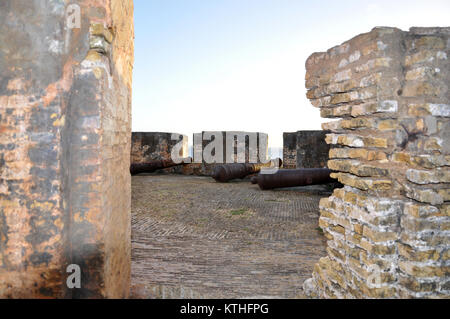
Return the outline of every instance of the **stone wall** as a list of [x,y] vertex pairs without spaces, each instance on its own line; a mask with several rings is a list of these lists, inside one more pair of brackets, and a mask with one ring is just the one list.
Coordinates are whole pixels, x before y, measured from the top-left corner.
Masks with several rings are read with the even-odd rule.
[[[227,133],[233,134],[237,134],[234,138],[234,159],[237,163],[239,160],[236,154],[238,147],[245,147],[245,163],[253,162],[260,163],[262,158],[257,157],[256,160],[252,159],[249,152],[249,134],[255,134],[257,139],[256,154],[268,155],[268,135],[265,133],[233,132],[219,131],[217,132],[207,132],[197,133],[193,135],[193,143],[197,143],[193,148],[193,159],[197,162],[159,170],[158,173],[171,173],[189,175],[210,176],[213,171],[216,164],[208,164],[202,155],[205,149],[210,143],[214,141],[216,135],[222,137],[222,141],[220,145],[221,150],[218,151],[223,153],[220,164],[227,162],[226,156],[226,152],[229,147],[226,137]],[[173,147],[180,141],[171,139],[173,133],[149,132],[133,132],[132,137],[131,158],[131,162],[136,163],[159,159],[170,159]],[[188,146],[188,136],[175,133],[183,138],[183,146],[180,153],[180,157],[188,157],[189,153]],[[238,141],[237,135],[246,136],[245,143]],[[263,148],[260,150],[260,138],[264,138]],[[216,134],[211,137],[212,134]]]
[[297,168],[297,132],[284,132],[283,135],[283,168],[288,169],[293,169]]
[[426,297],[450,298],[450,212],[449,208],[450,112],[449,74],[450,28],[412,28],[407,32],[392,28],[375,28],[325,52],[312,54],[306,62],[306,79],[307,95],[313,105],[320,108],[322,117],[342,119],[322,125],[324,129],[332,131],[326,138],[331,145],[329,167],[336,172],[332,175],[344,184],[344,188],[336,189],[331,197],[321,200],[320,207],[321,215],[319,223],[327,238],[327,255],[316,264],[312,279],[305,282],[304,288],[310,296],[331,297],[392,297],[397,298]]
[[[245,157],[243,162],[248,163],[260,163],[263,159],[259,157],[268,157],[268,134],[259,132],[229,131],[209,132],[198,133],[198,137],[193,137],[194,141],[198,138],[202,139],[201,147],[202,145],[201,151],[203,155],[207,146],[216,138],[209,135],[213,134],[222,135],[222,147],[223,155],[222,162],[218,164],[227,163],[232,160],[235,162],[242,162],[237,155],[238,147],[245,147]],[[195,163],[184,168],[185,173],[191,173],[198,175],[205,175],[209,176],[213,171],[216,164],[211,164],[206,162],[204,156],[201,166]],[[256,149],[253,151],[258,154],[256,158],[251,158],[250,153],[249,135],[255,134],[257,138],[256,141]],[[234,146],[230,145],[226,137],[228,133],[230,136],[234,135]],[[227,161],[226,157],[227,151],[235,155]],[[243,140],[239,141],[237,137],[238,136],[245,136],[245,146]],[[195,155],[195,146],[194,149],[194,160],[196,160]],[[231,146],[234,149],[230,151]]]
[[327,166],[327,162],[329,158],[329,152],[330,146],[325,141],[325,137],[328,132],[320,130],[318,131],[301,131],[290,133],[283,133],[283,168],[322,168]]
[[[188,157],[188,138],[187,136],[175,133],[151,132],[132,132],[131,153],[131,162],[136,163],[145,162],[153,160],[167,159],[171,159],[171,153],[175,145],[182,139],[183,143],[179,155],[183,157]],[[172,134],[175,134],[181,138],[177,140],[172,140]]]
[[[131,129],[131,85],[133,57],[133,1],[109,0],[90,0],[70,1],[81,9],[79,29],[76,23],[76,10],[68,10],[64,1],[16,0],[0,2],[0,128],[1,136],[0,153],[0,298],[46,297],[77,298],[127,297],[129,293],[130,271],[130,188],[129,162]],[[69,289],[66,284],[67,268],[71,263],[81,267],[81,289]]]
[[[245,157],[244,162],[249,163],[260,163],[261,159],[259,155],[264,156],[268,156],[268,134],[259,132],[230,131],[210,132],[205,131],[201,133],[202,143],[202,153],[204,154],[206,148],[212,141],[213,143],[215,137],[210,137],[211,134],[222,135],[222,141],[223,157],[222,162],[227,163],[229,159],[226,158],[227,151],[235,155],[229,160],[233,160],[236,162],[240,162],[237,153],[239,147],[245,148]],[[253,135],[256,136],[256,149],[254,151],[258,156],[253,159],[250,155],[250,149],[249,136]],[[227,141],[227,135],[234,137],[234,142]],[[239,140],[237,136],[245,136],[245,140]],[[203,163],[205,163],[205,158],[203,158]]]
[[[262,159],[258,156],[256,159],[252,159],[249,152],[249,141],[248,134],[255,134],[257,138],[256,153],[263,157],[267,157],[269,153],[268,135],[265,133],[255,132],[251,133],[242,131],[236,132],[219,131],[215,132],[203,132],[194,134],[192,138],[195,145],[193,147],[193,158],[195,162],[191,164],[181,166],[173,169],[173,172],[187,175],[210,176],[214,170],[216,164],[212,164],[206,163],[205,158],[198,154],[203,154],[205,147],[215,140],[215,137],[209,136],[214,133],[218,136],[222,136],[222,141],[221,146],[223,154],[219,164],[227,163],[226,152],[228,147],[226,138],[226,134],[237,134],[246,136],[245,144],[238,141],[237,137],[234,138],[235,145],[234,146],[234,156],[233,158],[235,162],[239,162],[240,160],[237,156],[237,151],[238,147],[245,147],[245,156],[244,163],[260,163]],[[260,146],[260,139],[262,143]]]

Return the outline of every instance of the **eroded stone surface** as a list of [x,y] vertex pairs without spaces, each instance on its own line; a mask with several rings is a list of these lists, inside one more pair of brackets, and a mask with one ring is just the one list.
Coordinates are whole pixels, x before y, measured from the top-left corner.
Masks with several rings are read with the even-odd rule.
[[[128,296],[130,275],[130,192],[129,160],[131,127],[131,78],[133,58],[133,1],[105,0],[90,0],[70,1],[81,9],[80,28],[70,28],[66,22],[66,1],[17,0],[0,2],[0,133],[0,297],[24,298],[28,297],[91,298]],[[81,289],[71,290],[66,287],[67,267],[70,263],[81,266]]]
[[345,189],[336,189],[331,197],[322,200],[320,204],[321,217],[319,223],[326,233],[328,255],[316,264],[312,279],[304,284],[309,296],[349,298],[409,298],[413,297],[450,298],[448,257],[450,216],[448,212],[449,190],[448,160],[449,156],[449,87],[449,28],[412,28],[408,33],[394,28],[375,28],[325,52],[315,53],[308,58],[306,79],[307,95],[313,105],[320,108],[322,117],[341,119],[323,125],[324,129],[332,131],[325,140],[331,145],[328,167],[336,171],[331,175],[345,185]]

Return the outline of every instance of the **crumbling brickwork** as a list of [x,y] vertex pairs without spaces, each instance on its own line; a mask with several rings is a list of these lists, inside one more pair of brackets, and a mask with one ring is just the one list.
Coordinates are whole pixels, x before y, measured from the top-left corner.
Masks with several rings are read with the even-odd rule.
[[[82,0],[69,3],[80,8],[80,24],[68,24],[67,13],[76,14],[76,10],[69,10],[64,1],[18,0],[0,2],[0,130],[0,297],[12,298],[39,297],[78,298],[127,297],[129,293],[130,273],[130,186],[129,163],[131,128],[131,79],[133,59],[133,1],[109,0]],[[71,289],[66,285],[67,267],[71,263],[81,267],[81,289]]]
[[303,168],[322,168],[326,167],[329,156],[329,152],[330,146],[325,141],[327,131],[320,130],[318,131],[301,131],[289,133],[283,133],[283,167],[288,169]]
[[307,95],[313,105],[320,108],[322,117],[342,119],[322,125],[324,129],[332,131],[325,140],[332,145],[328,167],[336,172],[332,175],[346,187],[335,190],[331,197],[322,199],[320,205],[320,225],[328,240],[327,255],[316,264],[312,279],[305,282],[304,288],[310,296],[351,298],[383,297],[390,298],[433,297],[450,298],[450,269],[449,259],[450,237],[449,183],[450,137],[450,104],[449,82],[450,28],[412,28],[407,32],[392,28],[375,28],[325,52],[312,54],[306,62],[306,79]]

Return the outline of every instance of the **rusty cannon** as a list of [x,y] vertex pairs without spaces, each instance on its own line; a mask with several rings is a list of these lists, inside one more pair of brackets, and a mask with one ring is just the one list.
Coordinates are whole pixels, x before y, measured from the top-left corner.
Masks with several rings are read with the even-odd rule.
[[258,184],[261,189],[264,190],[278,188],[294,187],[301,186],[323,184],[335,182],[335,180],[330,177],[331,170],[327,168],[306,168],[302,169],[281,169],[273,174],[259,174],[251,179],[252,184]]
[[218,182],[227,182],[234,179],[242,179],[249,175],[254,174],[260,172],[262,168],[277,167],[281,167],[282,163],[281,159],[277,158],[266,163],[234,163],[219,165],[215,167],[213,172],[211,176]]
[[131,175],[135,175],[141,173],[151,173],[156,171],[160,169],[168,168],[172,167],[186,164],[190,163],[192,159],[191,158],[187,158],[182,160],[184,161],[180,163],[175,163],[173,160],[169,159],[153,160],[148,162],[138,163],[132,163],[130,166],[130,171]]

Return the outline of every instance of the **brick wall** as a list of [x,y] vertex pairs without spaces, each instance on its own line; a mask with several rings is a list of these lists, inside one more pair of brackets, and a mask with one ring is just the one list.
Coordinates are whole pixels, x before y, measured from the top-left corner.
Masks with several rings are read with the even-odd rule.
[[329,154],[330,146],[325,141],[327,131],[318,130],[320,131],[301,131],[290,133],[283,133],[283,168],[321,168],[326,167]]
[[[78,298],[127,297],[129,293],[130,269],[130,186],[129,163],[131,127],[131,77],[133,58],[133,1],[105,0],[71,1],[81,7],[81,28],[70,29],[66,22],[66,7],[63,1],[16,0],[0,3],[0,114],[0,297],[41,297]],[[78,264],[81,268],[81,289],[68,289],[66,284],[68,264]]]
[[[188,137],[177,133],[174,133],[179,137],[179,140],[172,140],[172,133],[158,132],[132,132],[131,151],[131,163],[137,163],[148,162],[148,161],[165,159],[167,160],[172,158],[171,153],[177,143],[182,140],[182,146],[178,155],[184,158],[188,156]],[[183,166],[178,166],[162,169],[157,172],[174,173],[180,174],[185,173],[188,167],[185,165]]]
[[283,134],[283,168],[288,169],[293,169],[297,168],[297,132],[286,132],[284,133]]
[[[132,132],[131,157],[131,163],[138,163],[154,160],[167,159],[171,159],[171,153],[174,147],[180,140],[172,140],[172,133],[154,132]],[[183,140],[182,148],[179,155],[183,157],[188,157],[188,138],[187,136],[175,133],[179,136],[181,135]]]
[[333,176],[346,186],[341,189],[336,189],[331,197],[320,200],[321,217],[319,223],[327,238],[327,255],[316,264],[312,279],[305,282],[304,288],[310,296],[331,297],[398,297],[402,298],[421,297],[450,297],[450,268],[449,260],[450,234],[449,186],[450,116],[449,72],[450,28],[412,28],[407,32],[392,28],[375,28],[325,52],[311,54],[306,63],[306,79],[307,95],[313,105],[320,108],[322,117],[341,119],[322,126],[331,132],[326,138],[331,147],[328,167],[336,171]]

